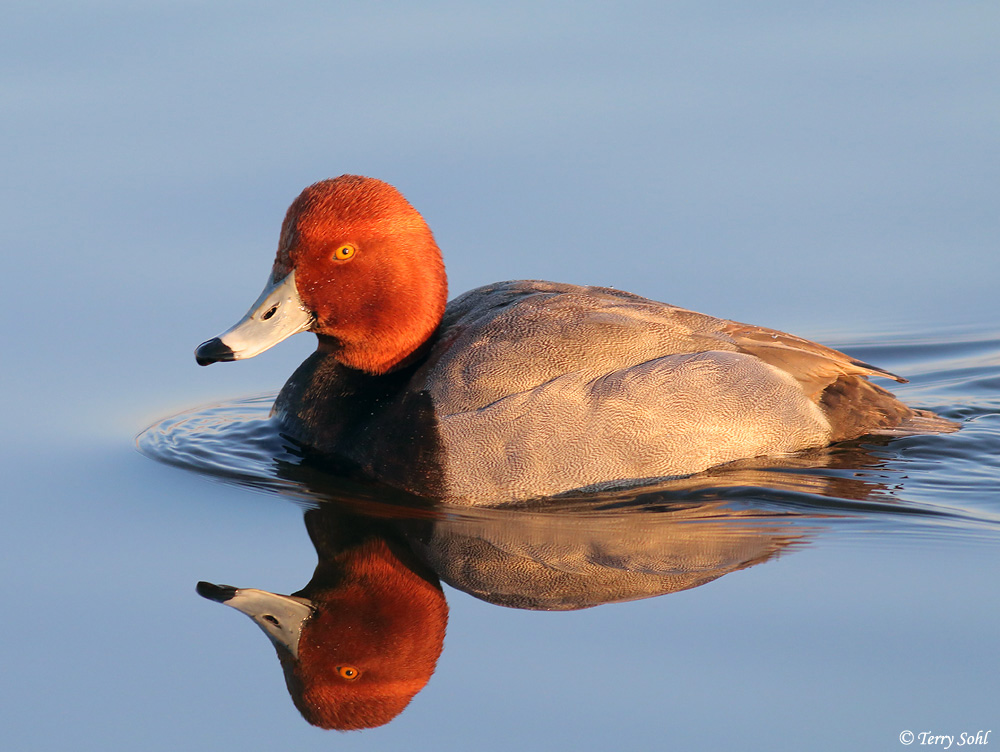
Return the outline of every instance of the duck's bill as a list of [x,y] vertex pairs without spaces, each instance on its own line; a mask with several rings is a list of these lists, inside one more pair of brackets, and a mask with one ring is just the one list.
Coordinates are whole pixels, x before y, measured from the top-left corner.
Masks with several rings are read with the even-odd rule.
[[217,337],[203,343],[196,349],[196,359],[199,365],[208,365],[216,362],[240,360],[255,356],[294,334],[309,329],[313,321],[313,315],[304,306],[296,288],[293,271],[278,281],[270,282],[247,313],[236,325]]
[[218,585],[206,582],[199,582],[196,589],[199,594],[206,598],[234,608],[252,618],[275,644],[285,646],[296,658],[298,653],[298,644],[303,624],[315,611],[311,601],[305,598],[275,594],[271,592],[248,588],[237,588],[226,585]]

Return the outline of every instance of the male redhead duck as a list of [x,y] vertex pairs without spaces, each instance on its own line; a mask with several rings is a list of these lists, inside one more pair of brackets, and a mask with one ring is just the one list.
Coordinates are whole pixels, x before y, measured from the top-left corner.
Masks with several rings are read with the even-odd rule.
[[239,324],[196,348],[199,365],[253,357],[295,333],[308,330],[318,335],[318,349],[291,375],[272,408],[282,432],[338,466],[420,495],[465,504],[500,504],[571,491],[621,487],[652,479],[692,474],[737,459],[784,454],[871,434],[895,436],[955,430],[958,426],[927,411],[910,408],[866,377],[901,378],[827,347],[782,332],[720,319],[612,289],[535,281],[508,281],[477,288],[449,302],[442,255],[425,220],[394,187],[375,179],[346,175],[307,187],[290,206],[281,229],[276,259],[265,289]]

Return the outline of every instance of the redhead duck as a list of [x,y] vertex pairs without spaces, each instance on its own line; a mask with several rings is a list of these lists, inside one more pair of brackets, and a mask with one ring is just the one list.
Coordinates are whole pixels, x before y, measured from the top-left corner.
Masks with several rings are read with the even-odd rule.
[[927,411],[910,408],[867,378],[904,379],[819,344],[778,331],[716,318],[612,289],[533,281],[508,281],[473,289],[448,303],[445,269],[439,249],[425,220],[394,187],[372,178],[347,175],[308,186],[292,203],[282,225],[276,259],[265,289],[239,324],[196,348],[199,365],[252,357],[299,331],[315,332],[319,346],[284,385],[272,410],[284,433],[338,466],[420,495],[466,504],[500,504],[580,490],[614,488],[656,478],[688,475],[738,459],[784,454],[871,434],[898,435],[955,430],[958,426]]

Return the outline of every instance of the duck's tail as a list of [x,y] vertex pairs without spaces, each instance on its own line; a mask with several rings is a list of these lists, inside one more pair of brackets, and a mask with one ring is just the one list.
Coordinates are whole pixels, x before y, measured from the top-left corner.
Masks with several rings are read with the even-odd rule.
[[831,441],[835,442],[857,438],[864,435],[903,436],[934,433],[950,433],[959,429],[959,424],[939,416],[930,411],[911,408],[900,401],[890,392],[858,375],[843,375],[825,389],[819,403],[831,425]]
[[889,428],[880,428],[869,432],[874,435],[893,436],[906,436],[926,434],[952,433],[957,431],[962,427],[960,423],[944,418],[930,411],[914,409],[913,415],[906,418],[897,426]]

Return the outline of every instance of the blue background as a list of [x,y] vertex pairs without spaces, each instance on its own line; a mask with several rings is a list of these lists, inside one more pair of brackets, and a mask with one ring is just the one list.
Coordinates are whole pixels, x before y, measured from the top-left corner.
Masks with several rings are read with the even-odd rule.
[[256,297],[269,270],[284,209],[305,184],[352,171],[394,183],[428,219],[445,254],[453,294],[499,279],[534,278],[613,286],[717,315],[837,342],[885,331],[913,337],[996,320],[1000,98],[1000,7],[991,3],[508,2],[504,3],[14,2],[0,26],[0,126],[3,132],[0,231],[4,251],[2,585],[6,635],[0,646],[0,727],[10,749],[644,748],[893,749],[900,731],[974,732],[998,720],[996,547],[924,541],[812,547],[694,591],[576,614],[537,614],[500,609],[455,593],[446,650],[433,681],[396,723],[372,733],[342,735],[310,729],[291,706],[270,646],[249,622],[194,595],[199,578],[288,592],[306,583],[315,558],[295,506],[159,466],[133,452],[133,436],[157,417],[196,405],[277,388],[314,344],[304,335],[241,365],[198,369],[192,348],[231,325]]

